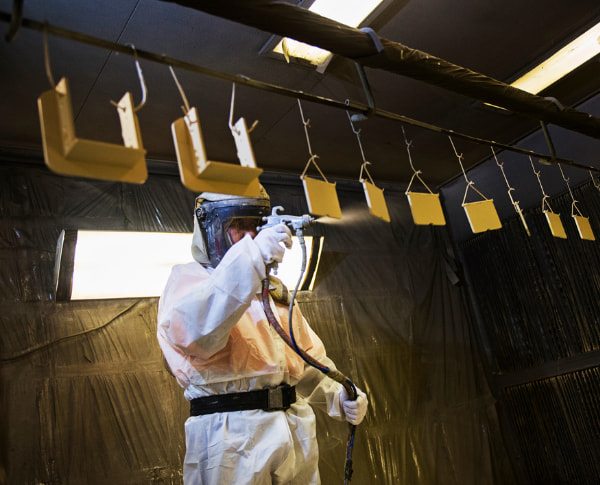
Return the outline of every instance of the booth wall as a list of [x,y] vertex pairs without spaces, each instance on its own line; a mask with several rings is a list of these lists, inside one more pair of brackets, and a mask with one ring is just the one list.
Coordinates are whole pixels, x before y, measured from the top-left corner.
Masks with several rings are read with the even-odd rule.
[[460,246],[478,315],[476,328],[484,349],[484,361],[499,405],[502,428],[521,483],[595,484],[600,481],[600,320],[600,244],[580,237],[571,213],[588,217],[596,238],[600,237],[600,193],[593,183],[588,182],[548,201],[554,212],[559,214],[567,235],[567,240],[553,237],[541,208],[529,210],[524,215],[532,235],[528,237],[519,218],[506,220],[502,229],[478,235]]

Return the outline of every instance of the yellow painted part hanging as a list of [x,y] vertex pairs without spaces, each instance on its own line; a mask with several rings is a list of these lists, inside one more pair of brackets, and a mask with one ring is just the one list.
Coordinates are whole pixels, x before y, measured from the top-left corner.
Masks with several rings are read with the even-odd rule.
[[573,217],[577,226],[581,239],[588,240],[595,240],[595,238],[589,222],[589,218],[577,215],[573,215]]
[[300,176],[302,181],[310,213],[317,216],[328,216],[334,218],[341,219],[342,215],[335,187],[335,183],[331,183],[304,176]]
[[[260,186],[258,177],[262,173],[262,169],[256,168],[253,154],[247,150],[240,154],[244,146],[251,149],[249,142],[236,142],[239,157],[247,165],[243,166],[231,163],[208,161],[206,157],[206,153],[196,108],[191,108],[185,117],[177,119],[171,126],[177,157],[181,181],[186,188],[196,192],[212,192],[252,197],[260,196]],[[248,136],[245,125],[238,122],[237,126],[244,128],[242,135]]]
[[363,179],[361,180],[369,209],[370,214],[387,222],[390,222],[390,218],[389,213],[382,189],[379,188],[373,184]]
[[416,225],[445,225],[446,222],[439,198],[439,194],[430,193],[406,192],[414,222]]
[[493,199],[485,199],[487,200],[463,204],[464,209],[471,226],[473,233],[477,233],[501,228],[502,226],[493,202]]
[[565,231],[559,214],[548,211],[544,211],[552,234],[555,237],[564,239],[568,238]]
[[73,119],[71,98],[67,79],[63,77],[54,89],[44,92],[38,99],[38,104],[45,164],[54,172],[63,175],[141,184],[145,182],[148,174],[137,117],[134,113],[131,94],[127,92],[119,102],[117,108],[120,118],[124,146],[92,140],[77,138]]

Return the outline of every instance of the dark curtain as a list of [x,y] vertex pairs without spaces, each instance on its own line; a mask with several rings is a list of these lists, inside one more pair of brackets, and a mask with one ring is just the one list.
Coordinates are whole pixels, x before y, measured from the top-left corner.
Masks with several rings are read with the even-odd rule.
[[[94,484],[181,483],[181,465],[185,449],[183,425],[189,409],[180,389],[164,367],[155,336],[156,298],[57,303],[52,296],[56,241],[63,228],[191,232],[194,194],[183,188],[176,176],[154,175],[142,186],[58,177],[39,165],[4,162],[0,168],[0,330],[1,450],[0,483],[39,484],[79,483]],[[392,221],[390,225],[370,216],[359,183],[337,183],[343,215],[342,221],[314,226],[314,234],[326,238],[315,290],[297,296],[308,320],[322,338],[337,366],[370,396],[370,411],[358,430],[355,443],[353,484],[455,484],[514,483],[513,471],[502,441],[494,400],[487,383],[472,332],[464,283],[444,228],[414,226],[403,190],[385,189]],[[318,434],[322,483],[342,483],[347,426],[318,413]],[[272,198],[272,205],[282,204],[289,213],[301,214],[307,209],[299,179],[267,173],[263,181]]]
[[600,288],[600,247],[597,241],[581,240],[571,213],[588,216],[596,238],[600,237],[600,193],[591,182],[549,201],[553,212],[559,213],[568,239],[553,238],[541,207],[524,214],[532,236],[527,236],[518,218],[513,218],[500,230],[482,234],[463,244],[461,249],[478,311],[477,328],[484,345],[486,366],[493,378],[495,393],[503,410],[503,428],[507,430],[507,442],[524,483],[586,484],[597,483],[600,479],[600,309],[598,296]]

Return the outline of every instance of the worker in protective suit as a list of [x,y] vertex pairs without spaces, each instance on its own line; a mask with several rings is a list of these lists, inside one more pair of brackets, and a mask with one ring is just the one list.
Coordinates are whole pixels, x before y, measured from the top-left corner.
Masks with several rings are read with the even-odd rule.
[[[158,340],[170,369],[184,390],[184,395],[191,403],[191,415],[185,423],[186,453],[183,469],[184,484],[269,484],[274,483],[319,484],[315,418],[311,405],[322,409],[334,418],[357,424],[364,418],[368,404],[365,394],[358,389],[358,399],[350,400],[344,387],[310,366],[288,346],[269,324],[260,301],[261,283],[268,275],[265,265],[281,261],[286,247],[291,248],[291,232],[282,224],[256,232],[264,217],[270,214],[270,198],[261,186],[261,198],[252,198],[206,193],[196,199],[192,253],[196,261],[174,267],[159,302],[158,315]],[[294,335],[299,347],[332,370],[336,367],[327,356],[323,344],[295,306],[293,312]],[[283,328],[288,329],[288,304],[271,300],[271,307]]]

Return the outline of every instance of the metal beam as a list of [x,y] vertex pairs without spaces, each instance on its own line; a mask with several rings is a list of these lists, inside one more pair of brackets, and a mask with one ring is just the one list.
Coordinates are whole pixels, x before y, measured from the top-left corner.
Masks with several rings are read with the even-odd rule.
[[323,17],[308,10],[286,3],[274,0],[162,0],[198,10],[278,35],[284,36],[325,49],[335,54],[349,58],[364,66],[379,69],[413,78],[508,110],[538,120],[553,124],[600,140],[600,119],[571,108],[558,106],[555,101],[531,94],[484,75],[456,65],[423,52],[383,38],[379,38],[382,49],[376,46],[370,34]]

